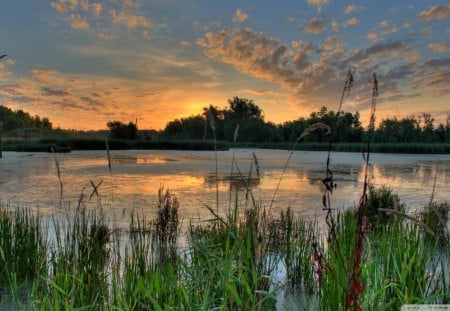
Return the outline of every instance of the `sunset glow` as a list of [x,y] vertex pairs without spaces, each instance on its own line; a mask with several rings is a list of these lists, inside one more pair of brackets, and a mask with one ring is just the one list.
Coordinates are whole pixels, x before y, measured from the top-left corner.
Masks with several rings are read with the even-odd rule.
[[171,120],[201,113],[203,107],[213,105],[223,108],[234,95],[252,99],[264,112],[265,120],[279,123],[307,116],[324,105],[333,110],[337,109],[348,68],[356,67],[355,84],[343,107],[348,112],[359,111],[365,125],[368,118],[371,92],[368,80],[375,71],[381,86],[377,112],[377,121],[389,116],[401,117],[429,113],[439,122],[445,122],[450,110],[450,6],[447,1],[363,1],[311,0],[275,2],[223,1],[65,0],[34,1],[30,0],[17,0],[3,2],[0,14],[2,22],[0,55],[7,54],[0,62],[0,105],[49,118],[55,127],[78,129],[105,129],[107,121],[116,120],[126,122],[138,120],[140,128],[162,129]]

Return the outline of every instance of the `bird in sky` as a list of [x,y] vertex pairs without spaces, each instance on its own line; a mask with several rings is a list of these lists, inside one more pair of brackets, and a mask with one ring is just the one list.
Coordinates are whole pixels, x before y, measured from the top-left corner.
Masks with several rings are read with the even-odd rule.
[[2,56],[1,54],[0,59],[4,59],[2,58],[6,57],[8,56],[6,54],[3,55]]

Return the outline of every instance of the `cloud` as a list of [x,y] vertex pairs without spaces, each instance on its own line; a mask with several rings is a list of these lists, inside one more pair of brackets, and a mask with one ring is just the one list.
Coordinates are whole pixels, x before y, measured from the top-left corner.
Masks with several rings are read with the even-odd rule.
[[355,26],[355,25],[359,24],[359,19],[355,18],[357,17],[353,17],[351,18],[344,23],[344,28],[351,26]]
[[436,20],[442,20],[450,17],[450,4],[446,5],[435,5],[430,8],[427,10],[420,12],[419,16],[422,21],[428,22]]
[[339,25],[337,21],[332,21],[331,24],[331,30],[334,32],[338,32],[339,28]]
[[112,40],[116,38],[116,35],[112,33],[100,32],[98,34],[98,38],[102,40]]
[[[296,65],[290,55],[288,48],[277,39],[273,37],[269,37],[262,33],[257,33],[250,29],[246,28],[239,30],[234,30],[224,29],[216,33],[212,32],[206,33],[204,37],[198,40],[197,43],[204,48],[206,55],[212,59],[216,59],[231,64],[241,71],[246,72],[254,76],[271,81],[278,81],[282,84],[292,87],[298,85],[301,81],[296,74]],[[298,63],[306,61],[307,55],[304,55],[303,59],[298,59]]]
[[431,43],[427,46],[431,49],[436,52],[446,52],[450,50],[450,45],[449,43],[445,43],[439,42],[441,43]]
[[[450,58],[446,57],[448,58],[435,59],[431,59],[426,61],[421,65],[422,67],[439,68],[450,67]],[[450,68],[446,68],[449,69],[450,69]]]
[[52,89],[48,87],[43,87],[42,90],[42,94],[46,96],[68,96],[72,94],[66,90],[58,90]]
[[375,42],[377,42],[379,40],[377,34],[374,32],[370,32],[367,36],[367,38]]
[[52,69],[46,69],[34,68],[30,70],[31,75],[34,81],[44,83],[48,83],[49,79],[57,74],[57,71],[56,71]]
[[316,34],[320,33],[323,31],[324,27],[324,21],[323,21],[316,17],[313,17],[308,23],[304,30],[305,33]]
[[309,4],[314,5],[315,5],[319,6],[324,5],[329,3],[329,0],[307,0]]
[[397,27],[393,26],[393,27],[386,29],[385,28],[382,32],[382,34],[388,34],[398,32],[399,29]]
[[395,40],[397,41],[391,41],[379,43],[373,45],[367,48],[364,53],[367,56],[373,55],[380,56],[388,56],[386,55],[392,56],[392,55],[396,56],[400,54],[404,51],[409,47],[407,41],[399,40]]
[[80,97],[80,99],[87,103],[91,105],[97,106],[101,106],[103,105],[101,101],[91,98],[92,97],[82,96],[84,97]]
[[146,27],[151,25],[152,24],[150,20],[143,16],[139,15],[131,15],[127,17],[126,22],[128,28],[131,29],[138,27]]
[[280,93],[272,90],[267,89],[267,90],[248,89],[247,89],[242,89],[237,92],[239,93],[244,93],[257,96],[270,95],[280,95]]
[[76,10],[78,6],[78,0],[59,0],[55,2],[51,2],[51,6],[60,13],[62,14],[72,10]]
[[188,47],[186,46],[191,46],[191,43],[188,41],[184,40],[180,40],[180,45],[183,46]]
[[380,22],[380,26],[381,28],[385,28],[388,27],[389,23],[389,22],[388,20],[384,20]]
[[70,8],[66,5],[65,1],[61,1],[61,0],[57,2],[51,2],[51,6],[60,13],[62,14],[70,10]]
[[348,5],[345,10],[345,14],[350,14],[355,12],[356,10],[356,6],[354,5]]
[[144,28],[149,27],[152,25],[152,21],[144,16],[140,15],[136,15],[131,12],[128,8],[128,6],[124,5],[124,7],[118,14],[116,10],[112,9],[111,8],[109,12],[112,18],[112,22],[115,24],[121,24],[126,25],[128,29],[133,29],[138,27],[142,27]]
[[5,93],[9,95],[15,96],[19,96],[23,94],[18,90],[20,89],[20,85],[18,84],[8,84],[6,85],[1,85],[0,88],[0,92]]
[[88,30],[90,27],[88,22],[86,18],[84,18],[78,14],[71,14],[70,18],[71,20],[71,26],[73,29],[77,29]]
[[95,16],[99,17],[101,13],[102,9],[102,5],[99,3],[93,3],[92,6],[92,11]]
[[86,12],[89,10],[89,5],[88,0],[82,0],[80,3],[81,8]]
[[237,9],[233,16],[232,21],[236,23],[241,23],[245,21],[249,18],[249,15],[241,10],[242,9]]
[[150,39],[151,38],[150,31],[148,30],[143,30],[142,32],[142,36],[146,39]]
[[[409,40],[390,41],[372,44],[362,49],[347,52],[337,36],[326,38],[321,46],[311,42],[293,41],[290,46],[283,44],[279,39],[248,29],[235,29],[231,30],[226,28],[216,32],[208,32],[196,42],[204,48],[205,53],[208,57],[231,65],[238,71],[263,80],[279,84],[284,90],[291,101],[309,109],[315,109],[321,105],[325,105],[342,91],[342,81],[343,77],[350,66],[357,66],[359,76],[367,78],[374,72],[380,73],[380,84],[383,88],[384,94],[391,96],[392,92],[400,90],[400,84],[410,82],[415,73],[417,55],[414,47]],[[367,90],[365,85],[360,84],[351,92],[357,95],[364,94]],[[394,57],[404,59],[403,63],[390,59]],[[366,96],[360,95],[360,102],[365,102]]]
[[64,101],[55,101],[51,102],[51,106],[56,106],[59,108],[57,109],[64,110],[68,109],[75,110],[85,111],[87,110],[85,106],[79,104],[72,101],[66,100],[62,100]]

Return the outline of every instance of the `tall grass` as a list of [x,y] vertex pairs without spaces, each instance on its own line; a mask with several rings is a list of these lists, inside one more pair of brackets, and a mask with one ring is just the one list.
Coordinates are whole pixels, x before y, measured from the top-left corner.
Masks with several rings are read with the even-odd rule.
[[21,303],[18,297],[21,284],[31,284],[46,272],[47,256],[47,248],[46,241],[39,217],[33,215],[28,211],[23,209],[13,210],[6,206],[0,204],[0,299],[3,293],[13,298],[13,304],[17,305]]
[[[323,310],[337,310],[345,308],[350,276],[349,263],[357,246],[354,234],[357,227],[357,209],[352,208],[336,213],[336,237],[339,241],[337,252],[328,242],[329,230],[321,231],[313,221],[295,216],[289,208],[277,216],[269,215],[258,204],[245,207],[235,205],[231,215],[220,216],[211,208],[212,219],[196,225],[191,224],[185,234],[180,230],[178,202],[170,191],[159,190],[159,212],[155,218],[149,220],[132,214],[129,227],[126,231],[110,228],[107,221],[80,206],[66,222],[54,221],[53,226],[44,227],[54,232],[46,244],[46,231],[42,232],[40,216],[32,216],[27,212],[2,209],[0,214],[1,278],[1,288],[12,288],[16,307],[29,309],[154,310],[178,309],[193,310],[274,310],[281,293],[297,292],[298,309],[305,308],[312,302]],[[415,222],[402,217],[382,218],[384,207],[372,219],[363,241],[364,245],[361,255],[361,280],[365,287],[359,298],[360,309],[398,309],[404,303],[449,303],[448,261],[450,257],[447,248]],[[370,188],[368,196],[369,206],[396,206],[397,199],[391,190]],[[28,294],[17,294],[23,283],[28,282]],[[180,235],[185,235],[184,244],[180,244]],[[280,279],[279,271],[287,271]]]

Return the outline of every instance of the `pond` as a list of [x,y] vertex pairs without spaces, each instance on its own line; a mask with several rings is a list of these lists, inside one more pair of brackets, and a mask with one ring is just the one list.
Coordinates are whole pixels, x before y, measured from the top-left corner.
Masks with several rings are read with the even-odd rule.
[[[126,226],[129,213],[133,211],[142,216],[153,217],[156,209],[158,189],[163,186],[171,190],[177,197],[180,204],[180,216],[185,221],[208,219],[211,215],[204,205],[217,209],[222,215],[237,202],[242,206],[249,203],[252,196],[257,203],[272,209],[276,213],[290,206],[295,213],[310,217],[317,216],[323,218],[322,201],[322,180],[325,176],[327,153],[297,151],[293,153],[283,174],[283,169],[291,152],[283,150],[249,149],[236,149],[217,152],[217,177],[215,153],[211,151],[173,151],[147,150],[111,151],[111,171],[108,166],[108,158],[105,151],[77,151],[67,154],[56,154],[63,189],[62,198],[54,155],[47,153],[26,153],[4,152],[0,164],[0,200],[13,207],[20,206],[29,208],[45,216],[52,216],[77,206],[81,198],[91,208],[101,208],[119,227]],[[435,181],[434,200],[438,202],[450,200],[450,155],[371,154],[370,182],[377,186],[384,185],[393,189],[412,212],[420,209],[429,202]],[[332,196],[332,207],[345,208],[357,204],[361,195],[364,176],[364,159],[360,153],[337,153],[332,153],[331,167],[337,187]],[[93,185],[99,190],[95,193]],[[217,207],[217,188],[219,203]]]

